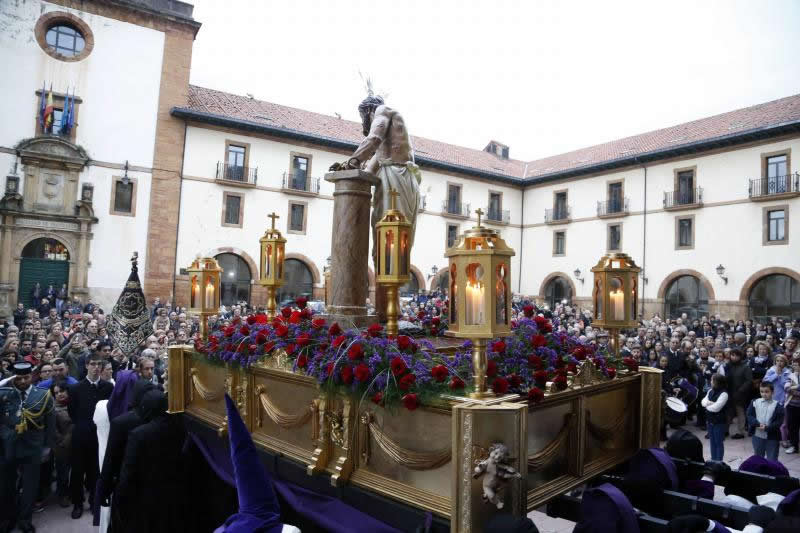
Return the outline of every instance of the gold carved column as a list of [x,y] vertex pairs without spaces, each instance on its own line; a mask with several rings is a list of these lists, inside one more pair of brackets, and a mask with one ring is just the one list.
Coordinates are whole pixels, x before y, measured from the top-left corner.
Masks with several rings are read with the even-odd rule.
[[640,367],[641,379],[640,412],[640,422],[639,447],[644,449],[652,447],[660,447],[660,434],[662,411],[661,384],[663,370],[647,367]]

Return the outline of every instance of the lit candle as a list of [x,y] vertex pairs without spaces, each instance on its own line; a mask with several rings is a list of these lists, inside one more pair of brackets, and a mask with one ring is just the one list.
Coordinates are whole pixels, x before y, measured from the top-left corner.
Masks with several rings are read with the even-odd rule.
[[206,287],[205,294],[205,308],[210,309],[214,308],[214,287],[211,280],[209,279]]
[[475,292],[477,312],[477,324],[483,324],[484,322],[484,285],[479,282]]
[[613,313],[613,320],[624,320],[624,295],[622,291],[615,291],[610,293],[610,297],[612,305]]

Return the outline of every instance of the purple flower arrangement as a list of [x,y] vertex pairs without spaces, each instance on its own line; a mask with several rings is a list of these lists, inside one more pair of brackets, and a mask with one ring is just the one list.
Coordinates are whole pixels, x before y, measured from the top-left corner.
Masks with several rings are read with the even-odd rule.
[[[235,319],[231,325],[210,335],[207,343],[196,342],[195,349],[213,362],[247,367],[282,350],[286,353],[294,371],[314,377],[321,387],[353,394],[382,406],[402,405],[410,411],[423,404],[435,403],[440,394],[464,395],[472,379],[471,343],[467,341],[453,354],[438,353],[427,339],[412,339],[407,336],[387,337],[382,326],[375,324],[363,331],[352,329],[343,331],[337,323],[329,324],[322,318],[315,318],[303,298],[296,300],[296,306],[283,308],[280,315],[270,322],[264,314]],[[510,392],[526,395],[534,404],[543,398],[546,383],[551,381],[556,390],[567,388],[567,374],[576,372],[578,364],[589,358],[608,378],[614,378],[619,368],[637,369],[633,361],[612,359],[603,347],[597,348],[565,333],[553,331],[553,322],[525,308],[525,318],[512,323],[512,335],[489,342],[487,376],[489,385],[498,395]],[[435,326],[438,334],[442,323],[447,323],[441,320]]]

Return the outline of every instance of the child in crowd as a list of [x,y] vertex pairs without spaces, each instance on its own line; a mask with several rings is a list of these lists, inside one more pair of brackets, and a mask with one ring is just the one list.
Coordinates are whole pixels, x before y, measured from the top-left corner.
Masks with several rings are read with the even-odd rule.
[[725,411],[725,407],[728,401],[727,386],[727,381],[723,375],[719,374],[712,375],[711,388],[701,402],[702,407],[706,409],[706,417],[709,429],[711,449],[711,461],[722,461],[724,456],[724,449],[723,445],[724,435],[727,428],[727,421]]
[[749,433],[752,437],[753,450],[755,455],[774,461],[778,460],[780,433],[779,429],[784,417],[784,407],[772,397],[774,389],[772,382],[764,382],[759,385],[761,398],[753,400],[748,407],[747,414]]

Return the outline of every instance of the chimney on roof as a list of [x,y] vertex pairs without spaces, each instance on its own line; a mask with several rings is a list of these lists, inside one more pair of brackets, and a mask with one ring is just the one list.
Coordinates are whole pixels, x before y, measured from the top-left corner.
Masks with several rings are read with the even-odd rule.
[[509,148],[508,146],[497,141],[491,140],[484,149],[484,151],[491,153],[503,159],[509,159]]

